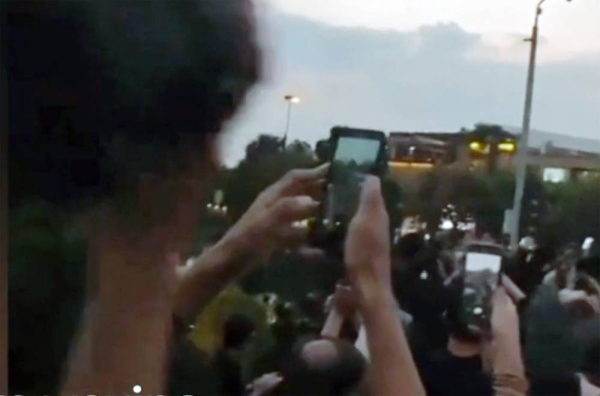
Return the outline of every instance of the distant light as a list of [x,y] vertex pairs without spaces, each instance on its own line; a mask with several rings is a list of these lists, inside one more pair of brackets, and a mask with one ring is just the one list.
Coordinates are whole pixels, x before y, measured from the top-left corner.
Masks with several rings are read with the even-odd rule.
[[429,169],[434,167],[434,164],[422,162],[416,162],[396,161],[392,161],[388,163],[388,165],[393,168],[418,168]]
[[296,96],[292,95],[287,95],[283,98],[285,98],[285,100],[293,104],[296,104],[300,102],[300,98]]
[[292,223],[292,226],[296,228],[303,229],[308,228],[309,226],[309,219],[305,219],[305,220],[296,221]]
[[212,208],[212,204],[208,203],[210,204],[207,204],[207,208],[210,209]]
[[454,226],[451,220],[445,219],[447,220],[443,220],[441,225],[440,226],[441,229],[444,230],[449,230],[454,228]]
[[133,388],[133,392],[137,394],[141,393],[142,389],[143,388],[139,385],[135,385]]
[[483,143],[476,141],[472,141],[474,142],[469,143],[469,147],[471,151],[472,151],[483,154],[488,154],[490,149],[489,145],[487,144],[481,144]]
[[420,275],[420,279],[423,280],[429,279],[427,278],[429,277],[427,271],[422,271]]
[[480,307],[476,307],[473,309],[473,313],[476,315],[481,315],[483,313],[483,309]]
[[503,152],[512,153],[514,153],[516,150],[516,146],[514,142],[503,142],[498,144],[498,149]]
[[424,241],[429,241],[431,239],[430,234],[425,234],[424,239],[426,240]]
[[557,183],[566,182],[569,177],[569,173],[566,169],[558,168],[545,168],[543,172],[543,176],[542,177],[544,182]]

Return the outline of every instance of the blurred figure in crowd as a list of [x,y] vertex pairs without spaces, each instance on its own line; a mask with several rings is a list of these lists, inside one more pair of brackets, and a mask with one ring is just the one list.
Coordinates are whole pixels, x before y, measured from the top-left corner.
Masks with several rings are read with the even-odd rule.
[[275,394],[290,396],[297,395],[327,395],[331,396],[352,394],[362,382],[366,366],[366,361],[362,355],[351,343],[334,339],[314,339],[301,342],[281,371],[282,382],[281,387]]
[[246,345],[251,339],[255,330],[255,326],[252,320],[243,314],[234,314],[227,318],[222,328],[223,339],[223,343],[215,357],[215,367],[219,376],[220,386],[220,390],[219,394],[225,396],[239,396],[243,394],[245,390],[244,384],[242,378],[241,353]]
[[541,282],[544,276],[544,267],[545,263],[543,258],[539,253],[539,246],[533,237],[524,237],[519,243],[517,250],[513,257],[508,258],[505,262],[504,271],[517,286],[524,292],[526,296],[530,296]]

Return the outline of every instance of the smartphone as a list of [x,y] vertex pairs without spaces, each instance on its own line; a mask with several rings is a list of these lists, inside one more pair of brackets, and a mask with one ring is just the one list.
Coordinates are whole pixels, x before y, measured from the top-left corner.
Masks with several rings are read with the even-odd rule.
[[341,257],[343,242],[346,235],[347,227],[358,207],[362,183],[367,175],[383,176],[387,169],[387,140],[385,134],[379,131],[342,127],[333,127],[330,133],[330,141],[329,160],[331,164],[327,178],[324,197],[319,213],[313,228],[313,242],[336,256]]
[[464,284],[463,288],[460,315],[460,320],[471,335],[479,337],[491,330],[491,317],[492,309],[491,300],[493,292],[502,280],[502,274],[503,248],[499,245],[484,243],[474,243],[466,246],[464,258]]

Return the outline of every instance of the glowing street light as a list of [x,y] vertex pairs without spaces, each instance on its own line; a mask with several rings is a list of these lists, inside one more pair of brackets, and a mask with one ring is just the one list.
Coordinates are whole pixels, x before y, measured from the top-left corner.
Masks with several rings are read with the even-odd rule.
[[292,105],[300,103],[300,98],[296,96],[292,95],[285,95],[284,98],[288,104],[287,116],[286,121],[286,126],[282,143],[283,148],[285,148],[287,140],[288,133],[289,131],[291,112]]
[[290,102],[291,103],[295,104],[300,103],[300,98],[292,95],[287,95],[283,98],[285,98],[285,100]]

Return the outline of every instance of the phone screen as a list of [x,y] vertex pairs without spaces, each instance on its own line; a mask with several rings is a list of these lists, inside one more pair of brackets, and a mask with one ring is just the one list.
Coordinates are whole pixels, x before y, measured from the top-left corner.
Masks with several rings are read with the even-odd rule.
[[464,286],[462,300],[462,318],[463,322],[472,333],[478,335],[490,328],[491,304],[491,297],[494,290],[499,284],[502,260],[502,255],[495,254],[469,251],[466,255],[465,260],[465,273]]
[[492,281],[494,286],[498,283],[498,277],[501,269],[502,257],[498,255],[474,252],[470,252],[466,254],[465,270],[468,277],[475,277],[479,276],[489,281]]
[[379,140],[356,137],[340,136],[338,140],[332,160],[329,180],[327,186],[325,210],[323,221],[324,228],[329,231],[340,229],[345,229],[357,209],[360,195],[361,185],[366,175],[374,173],[382,144]]

